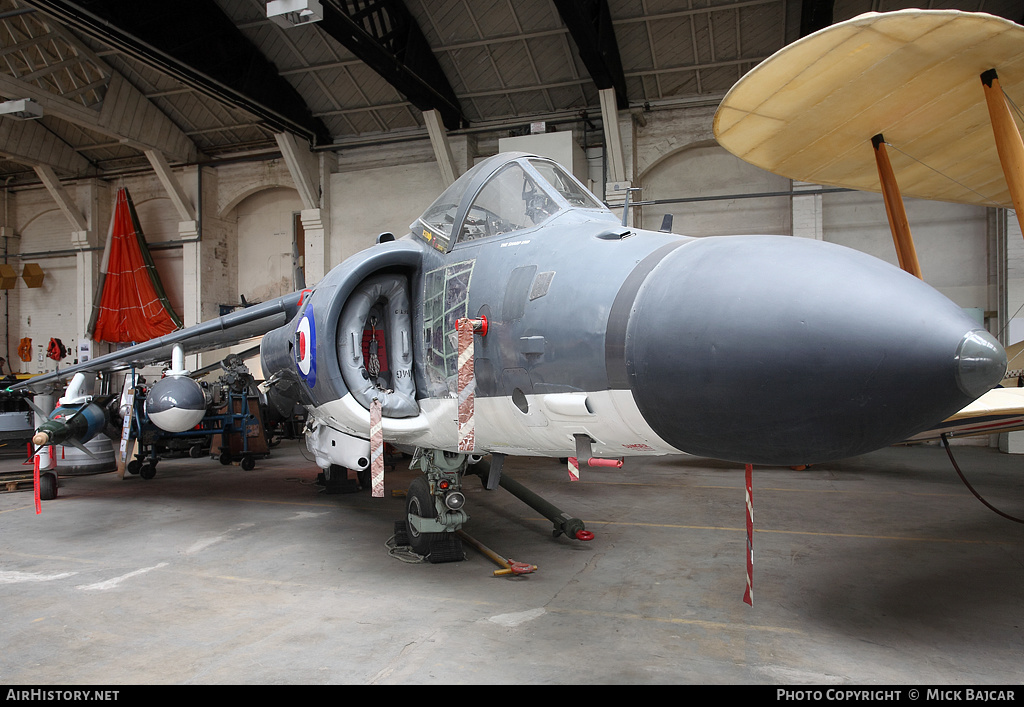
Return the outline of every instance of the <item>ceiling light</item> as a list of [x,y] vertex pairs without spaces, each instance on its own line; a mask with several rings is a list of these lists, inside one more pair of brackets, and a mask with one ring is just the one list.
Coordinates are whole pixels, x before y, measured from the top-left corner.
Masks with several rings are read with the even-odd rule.
[[285,28],[307,24],[322,20],[324,15],[322,5],[319,0],[271,0],[267,5],[267,16],[278,25]]
[[25,120],[30,119],[37,119],[43,117],[43,107],[38,103],[30,99],[21,99],[19,100],[11,100],[0,103],[0,115],[5,115],[12,118]]

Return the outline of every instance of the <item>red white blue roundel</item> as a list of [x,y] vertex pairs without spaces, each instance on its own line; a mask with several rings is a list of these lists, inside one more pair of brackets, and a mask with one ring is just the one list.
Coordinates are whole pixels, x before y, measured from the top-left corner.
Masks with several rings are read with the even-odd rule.
[[295,333],[295,351],[296,363],[299,371],[309,388],[314,388],[316,381],[316,344],[315,323],[311,302],[306,308],[301,318]]

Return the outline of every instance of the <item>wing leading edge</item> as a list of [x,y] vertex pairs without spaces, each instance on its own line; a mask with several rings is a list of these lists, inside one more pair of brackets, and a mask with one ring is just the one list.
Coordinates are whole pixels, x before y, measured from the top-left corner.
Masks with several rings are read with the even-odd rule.
[[170,360],[174,346],[180,345],[186,355],[226,347],[266,333],[285,324],[295,316],[304,292],[296,292],[272,300],[248,307],[184,329],[44,375],[13,385],[11,390],[26,389],[42,392],[66,381],[77,373],[121,370],[131,367],[140,367]]

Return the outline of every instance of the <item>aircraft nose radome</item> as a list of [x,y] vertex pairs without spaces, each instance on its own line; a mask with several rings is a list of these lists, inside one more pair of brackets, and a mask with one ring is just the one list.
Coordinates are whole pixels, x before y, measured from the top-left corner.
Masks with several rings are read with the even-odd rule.
[[875,258],[836,245],[790,237],[729,237],[697,239],[669,253],[651,272],[638,290],[626,330],[626,372],[636,404],[653,430],[679,450],[699,455],[755,464],[805,464],[858,455],[908,438],[948,417],[999,382],[1007,361],[1003,349],[956,305],[923,282]]

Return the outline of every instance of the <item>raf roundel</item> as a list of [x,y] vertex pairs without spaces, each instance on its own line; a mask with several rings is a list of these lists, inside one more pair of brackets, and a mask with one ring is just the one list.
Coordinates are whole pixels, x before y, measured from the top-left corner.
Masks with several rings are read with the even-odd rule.
[[311,303],[306,309],[301,318],[295,333],[295,353],[296,363],[300,373],[307,384],[311,388],[315,386],[316,378],[316,343],[315,322]]

